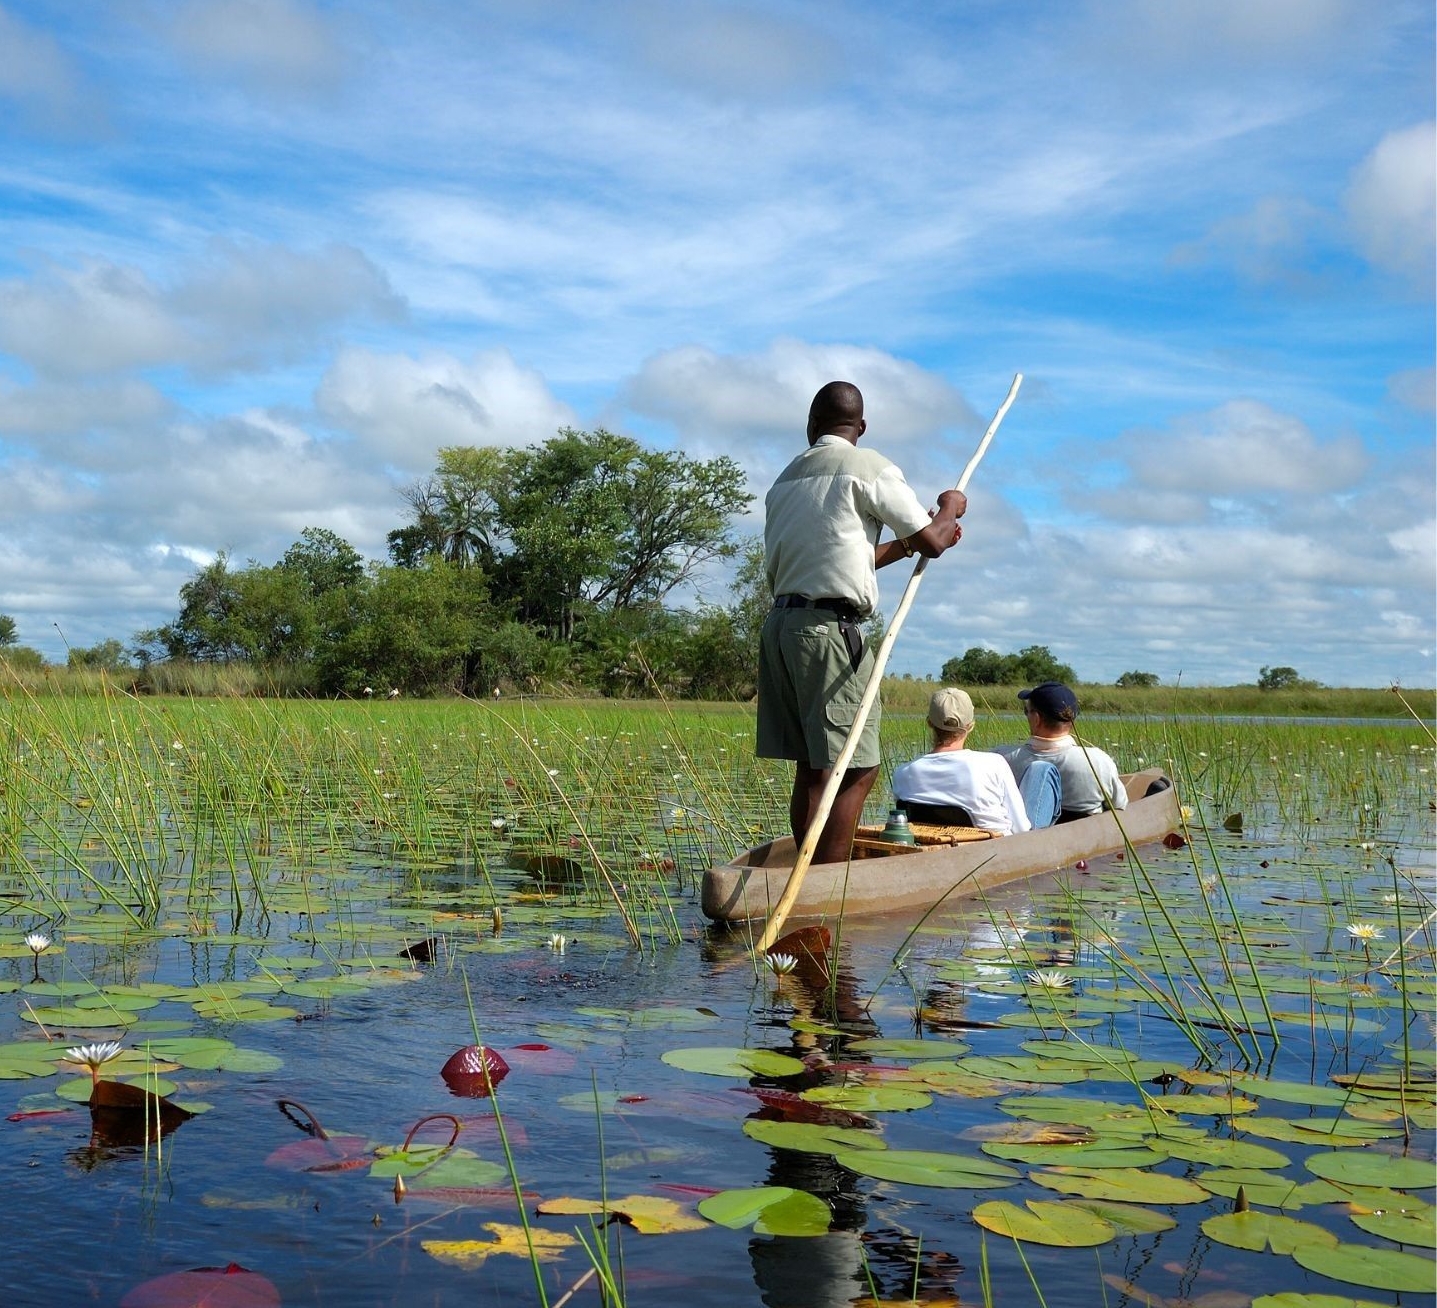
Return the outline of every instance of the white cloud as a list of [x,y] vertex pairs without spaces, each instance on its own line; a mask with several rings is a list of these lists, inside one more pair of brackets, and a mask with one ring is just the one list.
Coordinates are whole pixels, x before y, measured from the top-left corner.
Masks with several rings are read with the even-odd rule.
[[726,99],[742,97],[787,98],[848,74],[842,48],[824,28],[737,5],[689,5],[679,19],[671,5],[660,2],[635,6],[628,17],[634,47],[644,62],[687,90],[698,90]]
[[1136,492],[1151,490],[1188,495],[1251,497],[1275,492],[1308,495],[1343,489],[1360,476],[1368,461],[1358,438],[1348,436],[1320,443],[1301,421],[1254,400],[1234,400],[1209,412],[1176,422],[1171,432],[1129,432],[1117,445],[1130,468]]
[[0,282],[0,346],[47,376],[68,377],[164,365],[220,370],[253,367],[267,359],[313,349],[328,327],[351,317],[394,319],[402,310],[381,272],[353,247],[332,245],[313,251],[217,241],[204,260],[181,269],[173,286],[158,286],[141,271],[94,259],[76,268],[47,265],[35,277]]
[[1401,404],[1417,413],[1430,414],[1437,412],[1437,368],[1430,366],[1424,368],[1410,369],[1392,375],[1388,380],[1389,393]]
[[1108,43],[1116,56],[1139,63],[1159,65],[1162,70],[1228,60],[1250,63],[1298,64],[1317,55],[1340,53],[1344,42],[1360,37],[1363,28],[1376,26],[1369,8],[1355,0],[1165,0],[1157,5],[1147,0],[1090,0],[1087,9],[1093,38]]
[[174,15],[170,32],[178,50],[207,69],[232,75],[247,85],[265,92],[302,93],[331,90],[345,73],[344,51],[335,21],[304,0],[188,0]]
[[171,401],[151,384],[130,378],[116,382],[59,384],[44,382],[28,387],[8,387],[0,380],[0,439],[30,438],[40,444],[53,437],[73,437],[98,429],[143,428],[163,419],[172,409]]
[[431,470],[438,448],[456,445],[522,445],[541,442],[576,421],[574,412],[555,398],[538,372],[523,368],[503,349],[483,352],[466,361],[438,351],[417,357],[349,348],[340,353],[320,383],[316,398],[321,415],[358,437],[365,455],[414,472]]
[[1260,283],[1284,281],[1308,265],[1313,256],[1315,239],[1331,226],[1331,218],[1305,200],[1270,195],[1261,199],[1245,214],[1219,219],[1200,240],[1179,245],[1172,253],[1172,262],[1178,266],[1216,261],[1233,264],[1243,276]]
[[53,37],[30,26],[0,6],[0,102],[8,102],[12,128],[17,120],[35,126],[67,133],[78,130],[90,132],[104,125],[104,112],[69,56]]
[[[761,494],[778,469],[803,447],[808,408],[817,389],[832,379],[853,381],[864,394],[868,431],[863,440],[903,463],[911,481],[918,485],[904,452],[917,454],[920,469],[943,452],[942,435],[956,430],[971,434],[982,422],[957,387],[936,374],[881,350],[855,345],[809,343],[790,339],[776,341],[760,354],[724,355],[697,345],[665,351],[649,359],[621,391],[622,403],[638,415],[672,424],[683,436],[686,449],[731,454],[747,466],[753,487]],[[943,468],[937,484],[952,484],[959,469]]]
[[1346,197],[1347,214],[1355,237],[1364,256],[1378,268],[1405,278],[1420,294],[1431,295],[1434,272],[1434,248],[1437,244],[1437,123],[1427,121],[1386,135],[1356,170]]

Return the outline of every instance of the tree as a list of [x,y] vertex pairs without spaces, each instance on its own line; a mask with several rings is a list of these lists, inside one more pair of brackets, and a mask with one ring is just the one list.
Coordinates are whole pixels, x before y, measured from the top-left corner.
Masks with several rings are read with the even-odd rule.
[[306,527],[297,541],[287,549],[278,566],[297,577],[309,598],[316,599],[340,588],[357,584],[364,576],[364,558],[343,538],[325,528]]
[[1118,688],[1151,688],[1159,685],[1160,679],[1157,674],[1144,671],[1128,671],[1120,675],[1115,684]]
[[1268,691],[1292,688],[1298,685],[1301,679],[1296,669],[1288,666],[1269,667],[1265,666],[1260,669],[1257,685],[1260,690]]
[[431,476],[400,492],[412,513],[411,523],[388,534],[390,556],[399,566],[416,567],[426,557],[438,557],[459,567],[491,565],[495,555],[495,539],[500,517],[498,499],[509,481],[512,452],[476,447],[444,447],[439,452],[439,465]]
[[495,625],[487,600],[484,577],[478,569],[461,567],[436,558],[420,567],[376,567],[357,592],[353,624],[335,640],[322,642],[315,652],[316,683],[323,691],[356,694],[367,684],[377,689],[397,687],[411,693],[469,689],[474,667],[489,628]]
[[0,648],[15,644],[18,639],[16,623],[13,618],[5,614],[0,614]]
[[632,439],[602,430],[584,432],[566,428],[541,445],[506,451],[460,447],[443,448],[435,474],[405,492],[412,520],[389,535],[390,556],[402,566],[414,567],[427,558],[441,557],[460,566],[481,566],[489,576],[492,601],[565,642],[573,639],[581,610],[617,611],[659,603],[706,561],[735,552],[728,520],[750,502],[740,467],[725,455],[705,463],[680,453],[646,450]]
[[73,669],[86,669],[111,673],[125,672],[131,670],[131,660],[122,643],[116,639],[108,639],[88,648],[71,648],[68,653],[67,665]]
[[1074,682],[1076,678],[1073,669],[1068,665],[1058,662],[1047,646],[1034,645],[1026,647],[1014,654],[1005,655],[980,647],[970,647],[961,658],[947,660],[939,675],[945,683],[964,685],[1035,685],[1045,681]]
[[970,647],[961,658],[953,658],[944,663],[940,672],[940,679],[944,684],[971,685],[988,685],[1003,684],[1006,658],[996,651],[980,647]]

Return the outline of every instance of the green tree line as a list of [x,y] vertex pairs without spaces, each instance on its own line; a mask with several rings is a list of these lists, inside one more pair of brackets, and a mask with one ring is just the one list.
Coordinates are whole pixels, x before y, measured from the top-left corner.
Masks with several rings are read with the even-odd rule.
[[[445,447],[432,474],[402,491],[406,519],[388,535],[389,560],[367,563],[349,543],[328,529],[308,527],[277,563],[236,565],[224,552],[182,586],[174,620],[136,635],[134,654],[143,664],[244,662],[273,672],[289,688],[321,695],[402,692],[487,694],[502,685],[523,689],[555,684],[616,694],[651,692],[725,698],[752,693],[758,627],[766,607],[758,547],[733,536],[732,519],[752,501],[741,468],[727,455],[706,462],[673,452],[648,450],[626,436],[565,429],[543,444],[521,449]],[[666,600],[705,563],[744,554],[735,603],[688,610],[667,608]]]

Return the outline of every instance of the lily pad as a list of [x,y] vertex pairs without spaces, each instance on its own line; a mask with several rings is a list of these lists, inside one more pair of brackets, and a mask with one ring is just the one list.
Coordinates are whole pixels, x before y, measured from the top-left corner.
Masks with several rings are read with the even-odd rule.
[[933,1097],[926,1091],[896,1085],[846,1086],[821,1086],[802,1092],[802,1098],[808,1102],[855,1112],[881,1112],[910,1111],[930,1106]]
[[1437,1209],[1427,1208],[1418,1212],[1352,1213],[1351,1219],[1360,1229],[1401,1244],[1437,1249]]
[[825,1235],[831,1223],[831,1213],[827,1205],[810,1193],[786,1187],[759,1187],[754,1189],[726,1190],[701,1200],[698,1205],[699,1212],[714,1223],[735,1229],[751,1226],[759,1234],[799,1236]]
[[1368,1151],[1358,1152],[1338,1152],[1315,1154],[1305,1160],[1305,1166],[1316,1175],[1335,1182],[1353,1185],[1384,1186],[1395,1190],[1424,1189],[1434,1184],[1434,1170],[1432,1162]]
[[972,1211],[973,1220],[982,1227],[997,1234],[1032,1243],[1062,1247],[1092,1247],[1106,1243],[1117,1235],[1117,1228],[1104,1218],[1075,1204],[1052,1201],[1028,1200],[1025,1209],[1006,1201],[988,1201],[978,1204]]
[[489,1256],[508,1255],[545,1262],[558,1261],[563,1253],[577,1244],[576,1237],[560,1232],[553,1232],[539,1228],[493,1222],[484,1224],[484,1228],[494,1235],[494,1240],[421,1240],[421,1247],[433,1257],[468,1270],[481,1266]]
[[1176,1219],[1148,1208],[1136,1205],[1080,1198],[1066,1201],[1070,1206],[1083,1208],[1105,1219],[1123,1233],[1142,1234],[1152,1234],[1174,1229],[1177,1225]]
[[834,1154],[851,1149],[868,1150],[881,1150],[887,1147],[881,1136],[875,1131],[815,1123],[754,1119],[743,1122],[744,1135],[768,1145],[807,1153]]
[[1199,1164],[1240,1168],[1271,1169],[1286,1167],[1291,1161],[1278,1151],[1251,1142],[1226,1139],[1207,1138],[1200,1141],[1182,1140],[1165,1141],[1165,1146],[1173,1157]]
[[1233,1247],[1256,1252],[1269,1251],[1279,1254],[1290,1254],[1302,1246],[1316,1244],[1332,1247],[1338,1245],[1338,1238],[1326,1228],[1278,1214],[1270,1214],[1250,1210],[1219,1215],[1205,1219],[1201,1224],[1202,1231],[1216,1242]]
[[874,1037],[851,1041],[846,1047],[849,1052],[865,1054],[878,1059],[950,1060],[969,1052],[969,1046],[960,1042],[923,1039],[886,1039]]
[[1307,1205],[1339,1202],[1348,1197],[1344,1191],[1329,1182],[1320,1180],[1300,1184],[1287,1176],[1254,1169],[1230,1168],[1199,1173],[1194,1179],[1199,1185],[1217,1195],[1235,1200],[1240,1188],[1249,1203],[1291,1211],[1297,1210]]
[[852,1171],[878,1179],[939,1188],[997,1188],[1007,1186],[1022,1178],[1019,1171],[988,1158],[933,1151],[911,1150],[849,1150],[835,1154],[836,1162]]
[[1079,1166],[1089,1168],[1145,1168],[1165,1160],[1169,1154],[1159,1149],[1120,1143],[1080,1142],[1069,1144],[1013,1144],[991,1141],[982,1146],[983,1152],[995,1157],[1037,1166]]
[[682,1070],[712,1075],[747,1078],[757,1075],[779,1077],[794,1075],[805,1071],[805,1065],[796,1058],[770,1050],[720,1047],[690,1047],[666,1051],[661,1057],[664,1063]]
[[1030,1179],[1040,1185],[1060,1192],[1084,1197],[1142,1204],[1170,1205],[1203,1202],[1209,1198],[1209,1192],[1192,1181],[1182,1178],[1135,1169],[1091,1169],[1065,1168],[1032,1173]]
[[707,1229],[708,1223],[692,1216],[675,1200],[639,1194],[624,1197],[609,1199],[607,1203],[563,1197],[541,1202],[536,1208],[539,1213],[545,1215],[613,1214],[643,1234],[660,1234]]
[[1305,1244],[1292,1252],[1298,1263],[1309,1270],[1339,1280],[1372,1288],[1403,1292],[1429,1293],[1437,1279],[1437,1264],[1432,1259],[1391,1249],[1344,1243],[1327,1248]]

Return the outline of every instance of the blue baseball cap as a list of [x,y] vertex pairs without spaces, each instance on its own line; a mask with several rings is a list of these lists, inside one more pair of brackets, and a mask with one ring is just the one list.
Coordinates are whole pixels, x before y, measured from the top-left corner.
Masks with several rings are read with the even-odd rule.
[[1051,720],[1071,720],[1078,715],[1078,701],[1073,691],[1062,683],[1049,681],[1027,690],[1019,692],[1018,697],[1040,713],[1044,717]]

